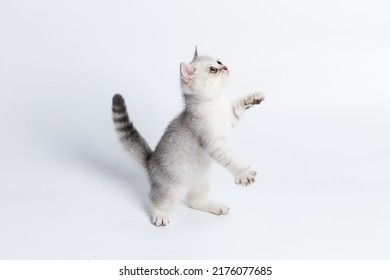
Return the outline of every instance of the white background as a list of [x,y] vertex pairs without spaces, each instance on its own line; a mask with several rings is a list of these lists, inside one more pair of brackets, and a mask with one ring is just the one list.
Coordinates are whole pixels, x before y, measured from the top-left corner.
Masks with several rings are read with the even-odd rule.
[[[386,1],[89,1],[17,1],[0,1],[0,259],[390,259],[390,253],[390,189],[390,84],[390,4]],[[230,207],[229,215],[221,217],[195,211],[179,204],[171,213],[171,224],[165,228],[152,227],[146,211],[148,184],[145,174],[123,151],[114,132],[110,112],[112,95],[120,91],[126,99],[130,117],[152,147],[156,145],[167,124],[182,108],[179,80],[179,63],[191,61],[196,44],[200,53],[215,56],[232,70],[227,94],[234,98],[259,90],[266,92],[266,101],[249,112],[231,134],[230,148],[259,173],[255,184],[247,188],[235,186],[232,175],[216,165],[213,169],[211,198],[222,201]]]

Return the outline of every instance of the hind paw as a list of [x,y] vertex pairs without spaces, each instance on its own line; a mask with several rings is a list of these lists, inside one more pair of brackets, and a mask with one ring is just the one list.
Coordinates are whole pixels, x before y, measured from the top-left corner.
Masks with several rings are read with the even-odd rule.
[[165,213],[159,212],[161,213],[154,213],[152,216],[152,224],[158,227],[165,226],[166,226],[170,223],[168,215]]

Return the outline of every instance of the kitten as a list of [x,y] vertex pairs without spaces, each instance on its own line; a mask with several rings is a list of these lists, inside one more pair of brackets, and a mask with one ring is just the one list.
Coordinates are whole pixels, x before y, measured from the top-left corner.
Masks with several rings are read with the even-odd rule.
[[133,125],[128,116],[124,99],[120,94],[116,94],[113,98],[112,110],[114,123],[122,144],[138,163],[144,167],[147,171],[151,187],[150,196],[150,208],[153,224],[157,226],[165,226],[170,222],[167,212],[170,207],[181,199],[185,198],[189,207],[197,210],[209,212],[217,215],[228,214],[229,208],[224,204],[206,199],[209,188],[210,164],[215,161],[226,168],[235,178],[235,183],[246,186],[255,182],[256,173],[238,159],[228,148],[226,144],[226,137],[229,129],[239,121],[245,110],[263,101],[264,93],[255,93],[230,103],[223,91],[228,80],[229,74],[228,68],[219,61],[207,56],[199,56],[196,49],[193,59],[189,64],[181,63],[180,68],[180,81],[185,103],[185,110],[170,123],[154,151],[150,147]]

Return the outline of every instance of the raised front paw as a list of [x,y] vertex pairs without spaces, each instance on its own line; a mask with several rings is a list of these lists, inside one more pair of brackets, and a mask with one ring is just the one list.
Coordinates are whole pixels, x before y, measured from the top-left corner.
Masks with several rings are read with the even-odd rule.
[[252,170],[248,169],[238,174],[235,179],[235,183],[238,184],[245,186],[247,186],[255,182],[256,171],[254,171]]
[[257,92],[253,94],[252,99],[253,97],[253,103],[251,104],[260,104],[265,98],[265,94],[262,92]]
[[260,104],[265,98],[265,94],[261,92],[257,92],[253,94],[248,96],[244,99],[244,105],[250,107],[253,105]]

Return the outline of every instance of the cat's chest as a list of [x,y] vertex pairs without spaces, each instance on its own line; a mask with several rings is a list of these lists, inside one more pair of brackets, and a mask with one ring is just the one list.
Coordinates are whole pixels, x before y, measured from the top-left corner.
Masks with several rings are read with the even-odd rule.
[[212,134],[218,136],[225,136],[230,129],[230,124],[231,104],[227,101],[223,100],[210,105],[204,108],[203,116],[202,121],[205,129],[208,134]]

